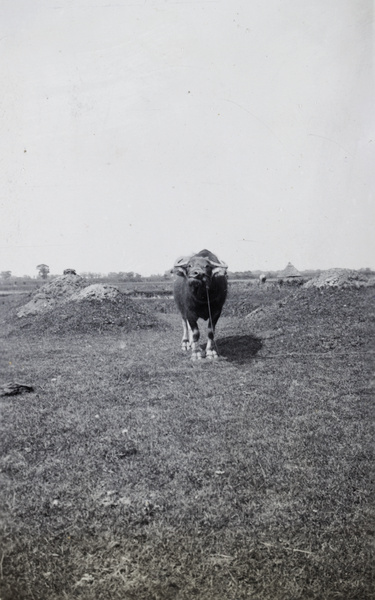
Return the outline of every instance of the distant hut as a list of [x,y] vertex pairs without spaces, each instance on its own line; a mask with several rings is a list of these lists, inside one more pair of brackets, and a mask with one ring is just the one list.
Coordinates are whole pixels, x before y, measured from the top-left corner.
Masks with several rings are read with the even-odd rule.
[[278,276],[279,278],[279,283],[286,282],[286,283],[300,285],[303,281],[301,273],[293,266],[291,262],[289,262],[284,270],[280,272]]

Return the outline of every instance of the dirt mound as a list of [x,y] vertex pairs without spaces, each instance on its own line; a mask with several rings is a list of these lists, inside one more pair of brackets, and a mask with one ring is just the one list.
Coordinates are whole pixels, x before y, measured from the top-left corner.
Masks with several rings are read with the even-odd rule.
[[372,350],[372,346],[375,335],[375,313],[371,308],[374,302],[374,289],[363,285],[359,288],[342,286],[336,287],[302,289],[289,299],[285,299],[280,303],[269,308],[253,327],[261,333],[271,331],[276,333],[276,337],[272,340],[273,350],[312,353],[330,352],[334,350],[340,353],[355,350],[364,352]]
[[84,300],[117,300],[123,296],[119,289],[113,286],[104,284],[92,284],[74,293],[69,299],[70,301],[74,301],[78,302]]
[[89,297],[79,300],[73,299],[57,305],[53,309],[34,315],[30,314],[18,320],[17,326],[24,331],[41,334],[58,334],[87,333],[111,331],[121,328],[126,331],[153,328],[162,329],[166,326],[150,311],[142,303],[128,298],[120,292],[118,297],[101,299]]
[[265,324],[273,325],[275,320],[275,315],[278,311],[284,304],[281,302],[276,304],[257,308],[249,314],[245,316],[246,323],[251,325],[252,327],[256,327],[260,324],[264,325]]
[[19,309],[17,313],[18,318],[24,317],[28,315],[36,315],[52,309],[58,304],[67,300],[75,293],[87,286],[86,280],[78,275],[67,274],[58,277],[46,284],[34,293],[30,301]]
[[335,268],[322,272],[316,277],[307,282],[304,287],[315,287],[319,288],[328,287],[359,287],[366,284],[368,282],[368,278],[361,273],[355,270]]
[[27,304],[18,308],[11,318],[11,324],[17,330],[21,329],[36,333],[50,333],[54,334],[100,332],[121,328],[125,330],[156,328],[164,328],[165,324],[160,321],[151,310],[140,301],[131,299],[114,286],[99,284],[88,285],[85,279],[77,275],[67,274],[55,279],[38,290]]
[[335,350],[342,352],[355,349],[363,351],[370,349],[375,336],[375,314],[373,310],[369,310],[374,301],[374,289],[365,285],[359,288],[353,287],[303,288],[270,305],[257,308],[244,317],[244,322],[253,334],[265,342],[261,354],[266,355],[270,353],[317,353]]

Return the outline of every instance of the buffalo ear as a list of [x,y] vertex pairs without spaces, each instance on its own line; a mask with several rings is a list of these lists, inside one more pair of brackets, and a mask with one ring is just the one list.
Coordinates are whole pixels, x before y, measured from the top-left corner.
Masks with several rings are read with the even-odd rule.
[[212,271],[212,275],[215,276],[226,276],[227,268],[228,267],[215,267]]
[[172,272],[177,275],[182,276],[187,276],[187,268],[189,260],[189,257],[185,256],[181,256],[175,261]]
[[180,266],[177,266],[173,268],[173,273],[179,276],[186,276],[186,269]]

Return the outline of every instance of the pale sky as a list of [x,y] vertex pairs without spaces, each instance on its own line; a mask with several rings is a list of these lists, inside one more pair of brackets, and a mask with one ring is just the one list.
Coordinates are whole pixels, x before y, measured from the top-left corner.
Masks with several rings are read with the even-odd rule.
[[1,188],[0,207],[0,271],[10,270],[16,275],[37,275],[36,265],[45,262],[56,275],[69,266],[80,272],[136,271],[142,274],[164,273],[178,256],[208,248],[229,264],[229,270],[278,270],[291,261],[298,269],[342,267],[375,267],[375,136],[374,35],[373,0],[129,0],[2,0],[0,11],[0,46],[1,50],[0,141]]

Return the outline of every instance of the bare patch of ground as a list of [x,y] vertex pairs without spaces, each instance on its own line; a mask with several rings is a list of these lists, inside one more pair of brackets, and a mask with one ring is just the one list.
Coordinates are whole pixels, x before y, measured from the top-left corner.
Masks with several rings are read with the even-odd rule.
[[114,286],[103,284],[92,284],[74,293],[68,300],[73,301],[79,302],[83,300],[117,300],[123,297],[122,293],[119,289]]
[[322,272],[316,277],[303,284],[308,288],[313,287],[321,288],[328,287],[343,287],[347,288],[354,287],[359,287],[368,284],[368,278],[358,271],[354,270],[337,268],[333,268]]

